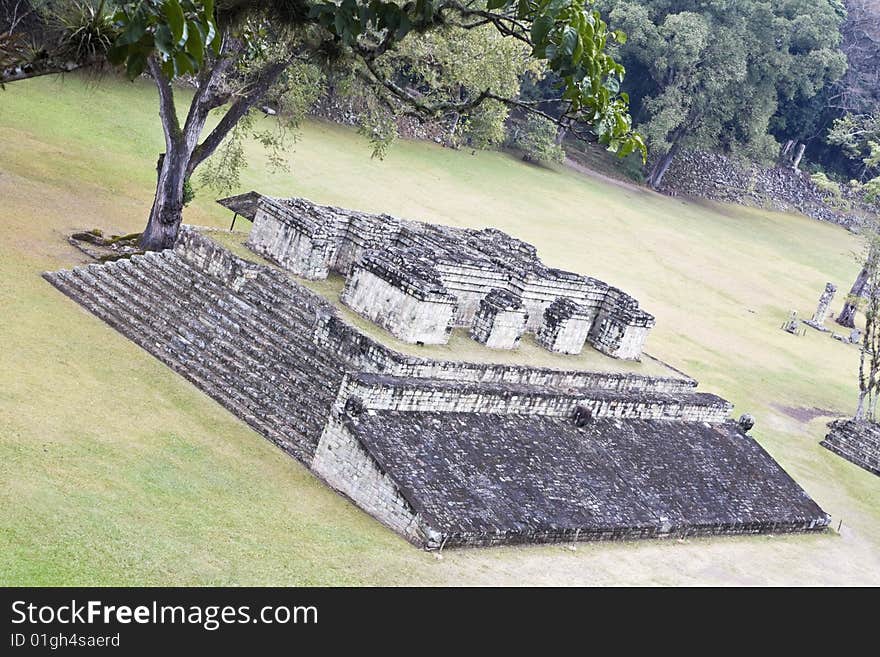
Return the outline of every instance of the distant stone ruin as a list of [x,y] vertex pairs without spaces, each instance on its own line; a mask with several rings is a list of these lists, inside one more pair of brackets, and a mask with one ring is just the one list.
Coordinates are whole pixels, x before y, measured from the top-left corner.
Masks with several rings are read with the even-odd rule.
[[[289,272],[234,253],[207,232],[184,226],[175,249],[44,274],[53,285],[193,383],[364,510],[414,544],[430,549],[510,543],[820,531],[828,526],[829,517],[746,432],[754,422],[730,419],[731,404],[715,395],[696,392],[697,382],[668,366],[663,377],[643,373],[645,364],[605,359],[624,368],[616,372],[441,360],[402,354],[352,325],[330,300],[308,289]],[[578,323],[621,323],[624,340],[598,332],[592,339],[597,348],[634,354],[625,332],[645,319],[635,305],[620,302],[624,295],[592,279],[542,269],[528,246],[496,231],[459,231],[352,213],[337,223],[322,220],[345,213],[315,210],[315,206],[254,197],[234,203],[238,211],[301,213],[288,221],[258,221],[251,243],[300,275],[319,278],[332,269],[345,272],[347,301],[367,314],[381,306],[385,323],[412,340],[453,325],[469,326],[475,340],[503,349],[514,345],[524,330],[538,331],[538,340],[561,352],[574,350],[586,330]],[[397,242],[403,233],[412,245],[380,250],[374,245]],[[460,259],[437,249],[438,244],[460,245]],[[520,270],[511,263],[532,263]]]
[[841,185],[842,202],[831,193],[818,187],[809,176],[796,168],[795,163],[798,159],[799,147],[788,152],[794,157],[787,160],[786,154],[775,168],[738,162],[721,154],[702,151],[681,151],[673,161],[663,179],[660,191],[670,194],[692,196],[777,210],[798,212],[812,218],[837,224],[857,232],[867,217],[877,217],[877,208],[864,195],[847,185]]
[[[407,343],[446,344],[454,327],[467,327],[475,339],[495,348],[515,349],[524,331],[537,333],[538,343],[554,353],[579,354],[586,343],[614,358],[638,361],[655,317],[641,309],[635,298],[595,278],[544,266],[533,246],[494,229],[472,230],[448,227],[317,205],[303,199],[276,199],[250,194],[220,201],[229,207],[242,209],[256,200],[256,205],[241,212],[254,221],[247,246],[293,273],[308,279],[326,279],[332,271],[347,277],[341,302]],[[497,311],[500,303],[505,309],[500,315]]]
[[834,420],[828,426],[830,430],[821,444],[828,449],[858,466],[880,477],[880,426],[871,422],[851,420]]
[[822,332],[829,332],[829,329],[823,326],[828,317],[830,307],[836,292],[837,288],[835,284],[828,282],[818,302],[817,309],[810,320],[804,320],[804,324]]

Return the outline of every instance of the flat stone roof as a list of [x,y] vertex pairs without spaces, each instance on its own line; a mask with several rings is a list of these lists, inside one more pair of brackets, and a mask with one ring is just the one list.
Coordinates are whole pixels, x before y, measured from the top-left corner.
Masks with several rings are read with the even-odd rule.
[[429,525],[445,535],[463,537],[504,535],[530,537],[543,533],[578,532],[632,537],[666,533],[695,534],[731,531],[789,531],[827,525],[827,515],[753,439],[743,434],[734,422],[714,423],[598,418],[579,428],[572,419],[541,416],[369,411],[348,422],[348,427]]

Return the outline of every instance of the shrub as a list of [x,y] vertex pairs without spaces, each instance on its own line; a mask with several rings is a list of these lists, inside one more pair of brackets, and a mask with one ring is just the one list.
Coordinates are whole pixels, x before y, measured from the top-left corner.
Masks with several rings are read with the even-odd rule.
[[520,130],[515,139],[514,145],[523,152],[523,157],[526,161],[547,162],[561,162],[565,156],[563,148],[556,143],[557,126],[549,120],[537,115],[530,115],[524,127]]

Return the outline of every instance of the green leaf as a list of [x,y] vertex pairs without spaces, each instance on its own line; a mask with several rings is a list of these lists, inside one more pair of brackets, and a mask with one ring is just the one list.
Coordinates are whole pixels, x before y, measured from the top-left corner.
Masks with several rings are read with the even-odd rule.
[[139,15],[134,19],[129,21],[125,29],[116,42],[118,45],[123,46],[137,43],[143,37],[146,32],[146,24],[143,16]]
[[179,45],[183,45],[186,28],[186,23],[183,9],[177,0],[165,0],[163,7],[163,12],[175,43]]
[[561,40],[560,51],[567,57],[572,58],[579,43],[579,36],[576,30],[570,26],[566,26],[563,31],[562,42]]
[[126,74],[129,79],[133,80],[143,73],[146,67],[147,61],[146,54],[141,51],[137,51],[134,53],[129,55],[126,64]]
[[156,48],[165,58],[171,57],[174,49],[173,44],[173,39],[169,27],[166,25],[160,25],[156,30],[154,36],[154,40]]
[[554,25],[554,19],[550,16],[545,14],[540,16],[533,22],[531,30],[531,39],[536,51],[540,46],[543,51],[543,45],[550,31]]
[[492,10],[500,8],[507,4],[511,0],[488,0],[487,6],[488,10]]
[[201,64],[204,60],[204,56],[203,35],[199,25],[193,21],[189,21],[189,33],[186,45],[186,50],[194,59],[197,63]]

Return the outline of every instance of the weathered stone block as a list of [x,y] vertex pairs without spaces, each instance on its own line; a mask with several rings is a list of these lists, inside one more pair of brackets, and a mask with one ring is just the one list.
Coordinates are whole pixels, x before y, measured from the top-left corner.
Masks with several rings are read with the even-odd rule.
[[502,349],[513,349],[517,347],[524,332],[528,321],[528,314],[523,308],[521,299],[508,291],[496,288],[482,299],[471,329],[471,337],[476,341],[482,343],[491,348]]
[[592,317],[585,309],[569,299],[560,297],[549,306],[544,312],[544,322],[537,335],[537,342],[550,351],[558,353],[571,354],[579,354],[582,350],[589,333],[592,321]]

